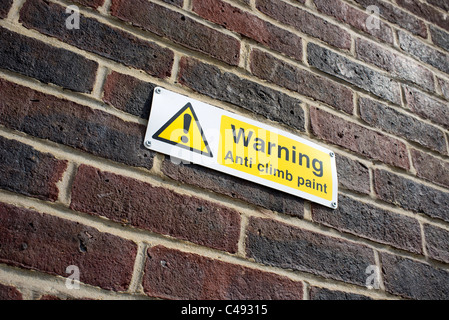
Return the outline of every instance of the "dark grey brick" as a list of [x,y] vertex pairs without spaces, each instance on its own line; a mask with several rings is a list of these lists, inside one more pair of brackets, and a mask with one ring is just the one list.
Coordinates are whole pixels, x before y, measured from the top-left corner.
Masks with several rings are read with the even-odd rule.
[[376,95],[382,98],[397,104],[400,104],[400,85],[389,78],[369,68],[352,61],[328,49],[319,46],[313,43],[309,43],[307,48],[308,54],[308,61],[310,65],[326,73],[339,78]]
[[397,214],[366,203],[361,202],[340,194],[339,199],[339,207],[335,210],[329,209],[312,203],[312,214],[313,220],[324,225],[334,228],[342,232],[345,232],[377,242],[385,244],[415,253],[422,254],[421,237],[421,232],[419,224],[416,219]]
[[444,192],[416,182],[414,181],[383,170],[376,170],[374,177],[374,185],[375,191],[379,198],[385,201],[417,213],[422,213],[433,218],[438,218],[449,222],[449,193]]
[[290,226],[273,220],[256,218],[251,218],[247,229],[246,250],[247,256],[262,264],[288,269],[307,272],[324,277],[360,285],[365,285],[366,279],[365,271],[368,266],[375,264],[373,251],[367,247],[302,229]]
[[384,284],[387,292],[407,298],[425,300],[445,300],[449,299],[449,272],[444,270],[435,268],[429,265],[409,259],[381,252],[380,257],[382,265]]

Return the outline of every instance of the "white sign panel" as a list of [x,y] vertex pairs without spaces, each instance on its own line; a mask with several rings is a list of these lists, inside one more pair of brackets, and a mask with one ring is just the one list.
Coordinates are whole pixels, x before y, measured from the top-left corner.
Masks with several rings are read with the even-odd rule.
[[332,151],[300,137],[253,120],[216,107],[158,87],[153,96],[152,107],[145,139],[145,146],[152,150],[171,156],[172,160],[190,162],[285,192],[333,208],[337,208],[338,186],[335,156]]

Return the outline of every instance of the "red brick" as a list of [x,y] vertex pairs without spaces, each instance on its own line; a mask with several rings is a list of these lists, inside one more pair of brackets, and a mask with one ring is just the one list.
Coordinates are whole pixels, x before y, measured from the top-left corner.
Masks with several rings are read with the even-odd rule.
[[240,53],[240,44],[238,40],[232,37],[208,27],[182,14],[146,0],[136,0],[132,1],[124,0],[112,0],[111,14],[116,17],[124,21],[129,22],[136,26],[171,40],[186,47],[209,55],[215,58],[223,61],[231,65],[238,65]]
[[397,77],[402,80],[414,83],[429,91],[435,91],[433,73],[428,69],[423,67],[418,63],[413,60],[394,53],[393,51],[389,51],[376,44],[373,42],[358,38],[356,41],[356,48],[357,58],[369,63],[371,63]]
[[16,288],[12,286],[8,286],[1,284],[0,285],[0,299],[1,301],[10,300],[23,300],[23,297],[20,291]]
[[194,0],[192,4],[192,10],[202,17],[220,25],[230,30],[252,39],[272,49],[285,54],[298,60],[302,60],[302,42],[301,37],[278,27],[249,13],[220,0]]
[[320,109],[312,107],[310,111],[312,133],[319,138],[331,143],[341,146],[368,158],[381,161],[385,163],[405,169],[410,169],[409,159],[406,145],[400,141],[343,119]]
[[365,271],[368,266],[375,264],[373,250],[365,246],[292,226],[272,220],[252,217],[247,228],[246,249],[247,257],[254,259],[257,263],[291,270],[311,273],[323,277],[359,285],[365,285],[366,279]]
[[45,43],[16,33],[0,27],[0,68],[4,69],[34,78],[44,83],[51,83],[73,91],[88,93],[92,91],[98,67],[97,63],[67,50],[51,46]]
[[253,74],[262,79],[312,98],[330,105],[349,114],[353,114],[353,94],[350,89],[340,84],[309,72],[292,65],[288,64],[281,60],[276,58],[269,54],[253,48],[251,55],[251,70]]
[[442,13],[438,10],[427,4],[416,0],[397,0],[397,4],[402,7],[416,15],[423,18],[428,21],[433,23],[449,31],[449,20],[446,15]]
[[442,126],[449,129],[449,108],[448,104],[442,101],[436,99],[414,88],[406,86],[403,86],[405,94],[407,105],[410,109],[418,115],[433,122]]
[[323,13],[334,17],[340,21],[373,36],[387,43],[393,44],[393,30],[386,24],[379,20],[379,28],[374,28],[369,30],[366,23],[369,16],[365,11],[362,11],[351,6],[340,0],[314,0],[314,3],[318,10]]
[[107,77],[104,87],[103,101],[127,113],[146,119],[149,117],[154,89],[157,85],[150,82],[140,80],[128,75],[121,74],[114,71]]
[[43,200],[56,201],[58,197],[59,191],[57,184],[61,179],[63,174],[67,167],[67,161],[59,160],[49,154],[40,152],[28,145],[23,144],[15,140],[9,140],[0,136],[0,188],[25,195],[38,198]]
[[146,294],[163,299],[208,300],[301,300],[303,296],[303,284],[275,274],[228,263],[213,259],[160,246],[149,248],[145,268],[145,273],[143,279],[143,286]]
[[103,111],[97,110],[49,95],[0,79],[0,91],[3,97],[0,101],[0,123],[8,128],[20,131],[42,139],[48,139],[54,142],[69,146],[114,161],[124,163],[128,165],[144,167],[148,169],[152,167],[154,154],[143,146],[143,142],[146,126],[124,121]]
[[[98,20],[80,15],[80,30],[74,29],[70,30],[64,27],[66,22],[67,16],[65,12],[65,8],[59,5],[42,0],[28,0],[21,9],[20,14],[20,22],[26,27],[56,38],[81,49],[91,52],[100,56],[128,66],[143,70],[151,75],[161,78],[169,77],[171,73],[174,57],[174,53],[170,50],[162,47],[153,42],[142,40],[126,32],[99,22]],[[80,70],[72,71],[71,77]]]
[[174,180],[192,185],[218,193],[258,206],[271,210],[297,217],[302,218],[304,214],[304,204],[303,200],[295,196],[273,189],[266,187],[226,174],[220,173],[214,170],[196,165],[175,164],[167,157],[164,161],[162,167],[163,173]]
[[386,1],[380,0],[355,0],[358,4],[362,5],[365,9],[372,5],[378,7],[380,16],[388,21],[397,25],[402,28],[403,28],[416,35],[426,38],[428,34],[426,24],[422,20],[417,18],[411,14],[399,8],[398,6]]
[[137,252],[137,245],[133,242],[107,233],[103,233],[91,227],[57,217],[20,208],[11,205],[0,203],[0,262],[9,265],[21,268],[30,269],[50,274],[67,277],[66,268],[71,265],[78,266],[80,273],[80,282],[100,287],[107,290],[124,291],[128,289],[133,272],[134,262]]
[[431,182],[449,188],[449,162],[439,159],[433,156],[417,150],[413,149],[412,148],[411,152],[413,164],[417,172],[417,176],[418,176]]
[[73,183],[71,205],[72,209],[93,215],[105,217],[113,221],[139,228],[189,241],[214,248],[231,252],[236,252],[240,231],[240,216],[237,211],[199,198],[179,194],[162,187],[155,187],[150,184],[136,180],[82,165],[79,168]]
[[13,0],[5,0],[0,3],[0,18],[6,18],[11,7],[13,2]]
[[319,39],[335,47],[349,50],[351,45],[351,37],[349,33],[336,25],[330,23],[319,17],[297,7],[288,4],[279,0],[257,0],[256,5],[257,9],[268,16],[280,22],[290,26],[306,34]]

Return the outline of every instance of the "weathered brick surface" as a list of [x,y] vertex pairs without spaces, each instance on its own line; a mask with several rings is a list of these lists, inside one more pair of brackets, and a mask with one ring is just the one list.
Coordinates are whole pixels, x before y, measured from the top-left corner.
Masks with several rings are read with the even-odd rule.
[[444,10],[449,11],[449,3],[445,0],[427,0],[427,2],[434,5],[439,7]]
[[0,18],[6,18],[13,2],[13,0],[5,0],[0,3]]
[[372,127],[379,128],[387,132],[417,143],[428,148],[439,152],[443,154],[447,154],[446,140],[443,131],[433,126],[423,122],[418,119],[413,117],[370,99],[366,98],[359,98],[360,117]]
[[78,223],[6,204],[0,203],[0,262],[12,266],[35,270],[65,277],[71,275],[66,273],[66,268],[71,265],[77,265],[80,271],[80,281],[109,290],[124,291],[128,289],[131,279],[135,259],[137,252],[137,245],[131,241],[106,233],[102,233],[95,229]]
[[19,73],[36,79],[45,83],[51,83],[75,91],[84,92],[88,92],[92,91],[98,64],[79,55],[63,49],[53,47],[40,41],[12,32],[4,28],[0,28],[0,68]]
[[[171,50],[162,47],[152,42],[142,40],[132,35],[101,23],[95,19],[80,16],[80,29],[69,29],[65,27],[67,16],[65,12],[65,8],[59,5],[47,2],[43,0],[28,0],[21,9],[20,16],[20,20],[25,27],[37,30],[42,33],[59,39],[72,45],[128,66],[143,70],[152,75],[162,78],[170,76],[172,67],[174,54]],[[73,72],[72,76],[77,72]]]
[[350,49],[351,43],[351,37],[348,32],[336,25],[330,23],[306,11],[279,0],[256,0],[256,8],[263,13],[272,18],[280,22],[290,26],[306,34],[326,42],[335,47],[345,49]]
[[449,241],[449,231],[429,224],[424,224],[424,231],[426,242],[425,242],[428,255],[433,259],[439,260],[446,263],[449,263],[449,249],[448,245]]
[[405,99],[409,108],[418,115],[444,127],[449,129],[449,105],[441,101],[437,100],[429,95],[422,92],[412,87],[404,86]]
[[311,126],[313,134],[317,137],[331,143],[344,147],[361,155],[372,159],[379,160],[385,163],[405,169],[409,169],[409,160],[406,145],[400,141],[354,123],[348,121],[320,109],[313,107],[310,110]]
[[23,132],[42,139],[48,139],[54,142],[69,146],[86,152],[118,162],[133,166],[138,166],[150,169],[152,167],[154,153],[146,149],[143,145],[143,140],[146,128],[142,125],[125,121],[102,111],[96,110],[65,100],[41,93],[25,87],[0,79],[0,91],[2,95],[0,102],[0,123],[6,127]]
[[327,15],[333,16],[340,21],[369,34],[385,42],[392,44],[393,42],[393,31],[387,24],[379,20],[379,28],[368,28],[367,23],[369,16],[365,11],[362,11],[351,6],[341,0],[314,0],[313,2],[319,11]]
[[308,55],[308,61],[311,66],[331,75],[346,81],[377,96],[397,104],[400,104],[400,86],[390,78],[372,69],[352,61],[347,58],[336,53],[328,49],[309,42],[307,49]]
[[418,150],[412,149],[411,152],[413,162],[413,166],[415,167],[418,176],[427,180],[433,183],[449,188],[449,162],[439,159],[431,155],[425,153]]
[[443,96],[448,100],[449,100],[449,81],[448,81],[438,78],[438,82],[441,88]]
[[206,19],[222,26],[230,30],[252,39],[272,49],[280,52],[301,61],[302,59],[302,38],[284,29],[278,27],[249,13],[220,0],[194,0],[192,3],[192,10],[199,15]]
[[296,67],[276,58],[269,54],[256,49],[251,52],[251,70],[253,74],[260,78],[275,84],[325,103],[351,114],[353,113],[353,93],[346,87],[340,84],[302,69]]
[[16,288],[12,286],[8,286],[6,285],[0,284],[0,299],[1,301],[10,300],[23,300],[23,297],[21,292]]
[[282,123],[305,132],[305,117],[301,101],[279,92],[251,81],[239,77],[229,72],[224,72],[214,66],[189,58],[182,58],[180,62],[179,82],[184,85],[200,93],[222,101],[234,104],[248,110],[264,116],[272,120]]
[[449,297],[449,283],[447,280],[449,276],[449,272],[445,270],[439,269],[423,263],[409,259],[385,253],[380,253],[384,284],[387,292],[404,297],[413,299],[436,300],[447,300]]
[[336,154],[336,161],[338,180],[340,186],[349,190],[364,194],[369,194],[370,190],[370,180],[369,169],[363,164],[357,160],[353,160],[340,154]]
[[208,27],[182,14],[145,0],[136,0],[132,1],[124,0],[112,0],[111,13],[118,18],[131,23],[135,26],[142,28],[158,35],[158,36],[165,37],[188,48],[204,53],[232,65],[237,65],[239,61],[240,51],[240,44],[238,40],[232,37]]
[[67,161],[58,160],[50,154],[40,152],[28,145],[23,144],[15,140],[9,140],[0,136],[0,188],[25,195],[35,197],[44,200],[55,201],[58,197],[59,191],[57,184],[61,179],[63,174],[67,167]]
[[379,198],[385,201],[417,213],[422,213],[433,218],[441,219],[445,221],[449,221],[449,193],[444,192],[387,171],[381,170],[375,170],[374,175],[374,189]]
[[401,27],[416,35],[418,35],[424,38],[427,38],[427,29],[425,24],[422,20],[417,18],[411,14],[403,10],[389,2],[381,0],[354,0],[364,8],[368,8],[369,6],[373,5],[378,7],[380,16],[388,21]]
[[280,223],[273,220],[257,218],[250,218],[247,231],[246,246],[247,256],[262,264],[288,269],[307,272],[324,277],[360,285],[365,285],[365,270],[370,265],[375,264],[373,251],[367,247],[340,239],[331,237]]
[[443,28],[449,31],[449,19],[447,19],[447,15],[444,14],[438,10],[427,4],[423,2],[416,0],[397,0],[396,3],[400,6],[406,9],[414,14]]
[[104,87],[103,101],[127,113],[146,119],[148,119],[150,113],[153,93],[154,88],[158,85],[143,81],[128,75],[121,74],[117,72],[112,72],[107,77]]
[[435,91],[433,75],[431,71],[423,67],[413,60],[399,55],[385,49],[373,42],[358,38],[356,41],[356,48],[357,58],[369,63],[371,63],[385,70],[390,74],[402,80],[416,84],[429,91]]
[[213,259],[160,246],[148,249],[143,282],[143,286],[146,294],[156,297],[165,299],[224,300],[301,300],[303,296],[303,284],[275,274],[228,263]]
[[313,220],[326,226],[334,228],[341,232],[347,232],[363,238],[388,245],[415,253],[422,254],[421,237],[421,232],[419,224],[416,219],[405,216],[368,204],[359,201],[340,194],[339,199],[339,206],[337,210],[329,209],[312,203],[312,214]]
[[214,170],[192,164],[187,165],[183,164],[174,164],[167,156],[163,162],[162,169],[164,174],[173,179],[180,182],[189,184],[209,190],[271,210],[301,218],[303,217],[304,211],[303,200],[297,197],[266,187],[244,180],[240,178],[218,172]]
[[310,300],[372,300],[371,298],[358,294],[350,293],[322,288],[312,286],[309,291],[309,294]]
[[236,252],[240,229],[240,216],[238,212],[218,204],[193,197],[179,194],[162,187],[155,187],[149,184],[133,179],[102,171],[88,166],[82,165],[78,170],[72,189],[72,198],[70,207],[75,210],[85,212],[92,215],[102,216],[117,222],[133,226],[137,228],[167,235],[225,251]]
[[441,71],[449,74],[449,55],[440,51],[436,50],[423,42],[403,31],[398,31],[398,36],[400,48],[417,59],[434,67]]
[[449,33],[433,26],[430,26],[430,30],[431,36],[433,43],[447,51],[449,51]]
[[73,0],[73,2],[84,6],[88,6],[93,8],[97,8],[103,5],[104,1],[105,0]]

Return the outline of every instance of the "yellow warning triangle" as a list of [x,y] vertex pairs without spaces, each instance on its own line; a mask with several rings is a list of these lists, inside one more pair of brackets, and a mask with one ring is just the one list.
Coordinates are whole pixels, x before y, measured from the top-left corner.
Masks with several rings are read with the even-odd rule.
[[207,156],[212,157],[211,151],[200,124],[191,104],[189,102],[153,135],[153,139],[165,142]]

